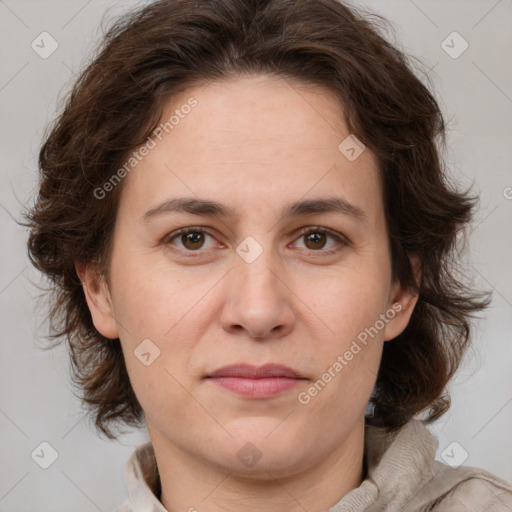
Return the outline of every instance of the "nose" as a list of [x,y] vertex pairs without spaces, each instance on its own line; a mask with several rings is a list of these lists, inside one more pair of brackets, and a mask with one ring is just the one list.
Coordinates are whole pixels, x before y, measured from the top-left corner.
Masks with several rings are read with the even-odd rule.
[[255,261],[248,263],[240,258],[233,269],[227,276],[226,299],[223,306],[220,319],[222,327],[229,333],[244,333],[252,338],[264,340],[279,338],[285,336],[292,331],[295,320],[295,314],[293,308],[293,293],[286,281],[286,273],[285,269],[280,268],[277,261],[273,261],[271,251],[264,251]]

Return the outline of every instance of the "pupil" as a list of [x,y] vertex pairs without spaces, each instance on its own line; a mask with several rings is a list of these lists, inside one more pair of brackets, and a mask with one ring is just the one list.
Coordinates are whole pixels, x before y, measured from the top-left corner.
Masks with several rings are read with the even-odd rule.
[[326,236],[322,233],[314,233],[307,236],[307,238],[308,242],[312,242],[314,244],[320,244],[321,247],[312,247],[315,248],[320,248],[325,244],[321,243],[325,240],[322,239]]
[[[184,244],[186,247],[193,248],[197,248],[201,246],[203,241],[202,237],[204,236],[200,233],[188,233],[182,236],[184,236]],[[192,247],[189,246],[192,245]]]

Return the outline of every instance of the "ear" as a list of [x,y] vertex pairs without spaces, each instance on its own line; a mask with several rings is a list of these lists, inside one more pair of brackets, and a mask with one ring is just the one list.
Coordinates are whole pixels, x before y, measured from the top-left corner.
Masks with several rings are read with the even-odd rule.
[[[384,340],[389,341],[401,334],[407,326],[418,300],[418,294],[411,290],[405,290],[398,281],[393,284],[388,312],[394,311],[394,315],[386,325],[384,332]],[[421,280],[421,276],[419,260],[415,257],[410,257],[410,260],[414,275],[415,281],[419,285]]]
[[88,263],[76,262],[75,265],[76,270],[82,284],[87,303],[92,316],[94,327],[104,336],[108,338],[114,339],[119,337],[117,326],[114,315],[112,300],[105,278],[93,264]]

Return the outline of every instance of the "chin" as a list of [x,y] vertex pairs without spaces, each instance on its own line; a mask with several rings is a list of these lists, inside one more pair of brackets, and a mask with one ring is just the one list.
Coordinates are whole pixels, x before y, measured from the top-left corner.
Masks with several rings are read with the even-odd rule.
[[236,425],[228,424],[225,428],[234,436],[226,442],[225,436],[222,442],[224,446],[217,451],[219,457],[216,461],[225,460],[225,468],[234,474],[240,476],[268,480],[271,475],[284,477],[297,472],[311,458],[309,462],[312,466],[316,462],[312,453],[309,458],[305,450],[309,445],[304,429],[294,431],[280,419],[266,417],[268,418],[247,418],[243,420],[237,420]]

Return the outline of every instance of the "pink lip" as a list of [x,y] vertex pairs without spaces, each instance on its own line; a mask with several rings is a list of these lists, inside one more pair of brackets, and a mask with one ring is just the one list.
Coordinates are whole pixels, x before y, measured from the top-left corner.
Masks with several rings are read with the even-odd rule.
[[213,372],[206,377],[213,382],[240,395],[256,399],[269,398],[275,396],[295,387],[302,380],[307,380],[293,369],[282,365],[273,364],[269,364],[259,367],[246,364],[235,365],[227,366]]

